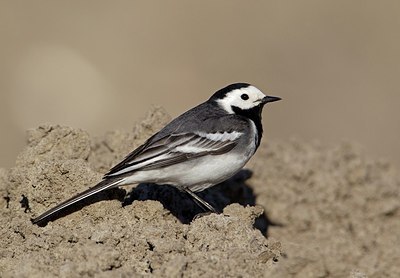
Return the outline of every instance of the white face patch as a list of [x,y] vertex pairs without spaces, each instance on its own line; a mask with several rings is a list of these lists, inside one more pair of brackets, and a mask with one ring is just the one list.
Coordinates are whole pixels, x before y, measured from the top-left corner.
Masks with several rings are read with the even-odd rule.
[[[217,100],[220,106],[226,111],[231,114],[233,114],[232,105],[244,110],[250,109],[259,105],[263,98],[266,97],[260,90],[253,86],[249,86],[249,87],[238,89],[233,90],[225,95],[226,96],[222,99]],[[242,94],[246,94],[248,97],[248,99],[242,99]]]

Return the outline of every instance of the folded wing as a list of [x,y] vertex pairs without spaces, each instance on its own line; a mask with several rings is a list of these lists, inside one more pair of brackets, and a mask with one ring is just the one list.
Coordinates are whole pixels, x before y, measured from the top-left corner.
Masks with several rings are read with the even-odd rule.
[[104,178],[113,177],[135,171],[150,170],[169,166],[202,156],[209,155],[215,155],[225,153],[233,149],[237,144],[238,140],[243,133],[235,131],[230,132],[218,133],[187,133],[173,134],[154,141],[150,139],[144,144],[130,154],[120,163],[111,169]]

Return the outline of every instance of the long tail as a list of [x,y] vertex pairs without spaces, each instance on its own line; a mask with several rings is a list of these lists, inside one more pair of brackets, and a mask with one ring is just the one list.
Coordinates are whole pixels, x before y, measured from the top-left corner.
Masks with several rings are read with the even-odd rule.
[[80,201],[88,197],[105,190],[116,186],[123,181],[123,179],[113,180],[109,180],[105,179],[93,187],[88,189],[89,190],[84,191],[73,197],[61,203],[53,208],[49,210],[37,217],[31,220],[33,224],[37,224],[45,220],[54,214]]

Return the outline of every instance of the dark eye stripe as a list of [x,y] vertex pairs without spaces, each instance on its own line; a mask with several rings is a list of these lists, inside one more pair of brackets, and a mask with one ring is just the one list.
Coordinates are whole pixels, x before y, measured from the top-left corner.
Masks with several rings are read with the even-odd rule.
[[246,94],[242,94],[241,97],[243,100],[248,100],[249,98],[250,97]]

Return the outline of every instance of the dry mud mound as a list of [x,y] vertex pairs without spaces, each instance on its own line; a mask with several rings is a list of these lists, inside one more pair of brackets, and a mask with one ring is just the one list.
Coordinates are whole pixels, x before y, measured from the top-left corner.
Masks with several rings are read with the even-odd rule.
[[45,226],[32,225],[30,219],[63,200],[93,185],[101,179],[102,174],[166,123],[169,119],[162,109],[156,108],[130,132],[111,131],[101,138],[91,138],[86,132],[66,127],[44,126],[28,132],[28,147],[19,155],[14,168],[0,171],[1,214],[0,263],[0,277],[106,277],[115,276],[128,277],[150,274],[157,276],[256,277],[350,277],[379,276],[400,277],[400,220],[400,184],[397,174],[389,164],[366,159],[350,145],[342,144],[335,147],[324,147],[313,144],[290,142],[264,144],[248,165],[248,171],[242,171],[228,181],[201,193],[204,198],[222,211],[220,215],[213,214],[192,220],[194,216],[202,211],[186,195],[171,187],[146,184],[103,192],[57,216]]

